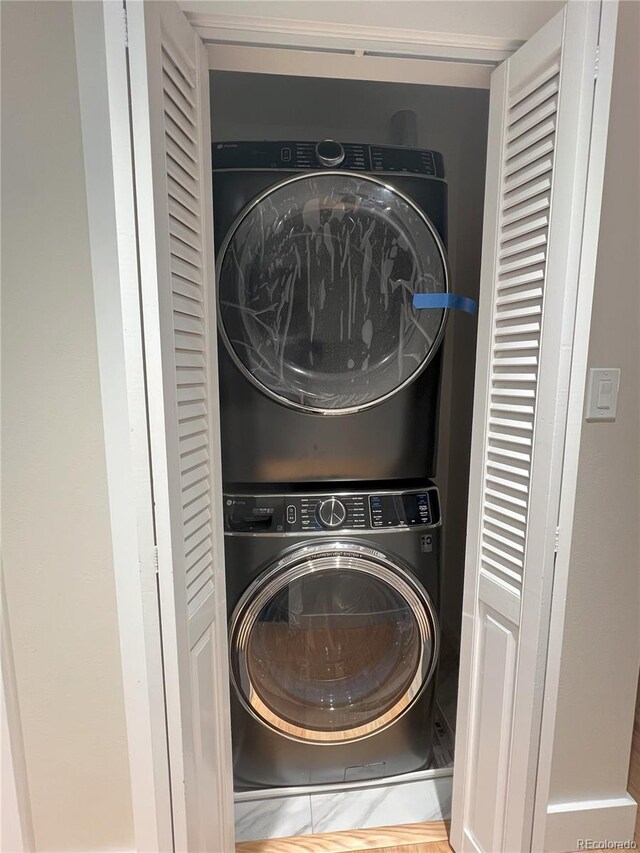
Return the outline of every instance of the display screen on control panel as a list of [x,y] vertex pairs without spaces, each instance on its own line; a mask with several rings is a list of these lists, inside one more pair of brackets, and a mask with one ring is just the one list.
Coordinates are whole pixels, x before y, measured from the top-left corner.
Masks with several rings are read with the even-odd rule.
[[420,174],[436,175],[436,168],[432,151],[415,150],[389,147],[375,147],[370,148],[373,171],[401,171]]
[[385,494],[373,495],[369,497],[372,524],[373,528],[386,527],[408,526],[432,523],[432,515],[428,492],[409,494]]

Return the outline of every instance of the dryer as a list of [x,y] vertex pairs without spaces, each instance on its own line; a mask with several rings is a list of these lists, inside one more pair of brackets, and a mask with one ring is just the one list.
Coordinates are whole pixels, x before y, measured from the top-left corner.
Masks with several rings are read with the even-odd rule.
[[435,475],[441,342],[447,310],[416,311],[411,303],[415,293],[445,293],[449,288],[445,247],[447,191],[441,154],[431,151],[324,141],[318,144],[305,142],[226,142],[213,144],[215,241],[216,245],[223,474],[226,484],[350,482],[423,478]]
[[426,768],[431,763],[434,690],[439,645],[438,610],[440,513],[437,489],[430,484],[410,491],[379,490],[374,492],[234,494],[225,495],[225,553],[229,626],[232,730],[235,784],[240,789],[351,782],[385,777]]

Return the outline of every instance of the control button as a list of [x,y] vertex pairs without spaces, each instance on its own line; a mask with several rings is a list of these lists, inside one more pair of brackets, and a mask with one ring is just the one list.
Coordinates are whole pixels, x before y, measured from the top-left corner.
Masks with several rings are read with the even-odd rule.
[[281,158],[283,162],[290,162],[292,158],[292,153],[291,148],[285,147],[281,149]]
[[297,515],[295,505],[287,505],[287,522],[290,524],[295,524]]
[[340,143],[328,139],[320,142],[316,145],[316,155],[319,162],[323,165],[329,167],[333,167],[341,164],[345,158],[345,152],[343,147]]
[[317,507],[316,512],[318,522],[325,528],[334,529],[342,525],[346,518],[346,509],[343,503],[334,496],[320,502]]

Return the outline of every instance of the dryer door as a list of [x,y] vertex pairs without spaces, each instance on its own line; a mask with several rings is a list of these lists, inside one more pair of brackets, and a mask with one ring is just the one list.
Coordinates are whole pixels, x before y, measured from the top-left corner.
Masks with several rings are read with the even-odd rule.
[[327,414],[350,413],[381,403],[409,383],[426,367],[436,350],[444,328],[445,310],[416,311],[411,303],[415,293],[440,293],[449,290],[445,250],[432,223],[410,199],[376,179],[359,174],[328,172],[299,175],[280,183],[252,202],[233,226],[220,251],[218,269],[220,332],[233,360],[246,377],[269,396],[293,408]]
[[332,542],[299,548],[261,575],[237,605],[231,624],[231,668],[233,684],[242,703],[261,723],[289,738],[303,742],[331,743],[361,740],[389,726],[405,713],[433,676],[438,654],[438,626],[434,607],[424,588],[410,573],[384,554],[361,545]]

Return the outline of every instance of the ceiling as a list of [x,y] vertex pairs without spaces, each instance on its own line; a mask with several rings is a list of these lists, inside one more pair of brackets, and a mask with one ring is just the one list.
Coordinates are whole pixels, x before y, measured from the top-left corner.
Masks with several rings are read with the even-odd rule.
[[360,0],[254,0],[179,0],[179,4],[185,12],[198,15],[214,15],[229,18],[259,18],[271,21],[330,23],[340,26],[363,26],[367,28],[383,28],[485,36],[505,39],[526,40],[564,5],[565,0],[458,0]]

